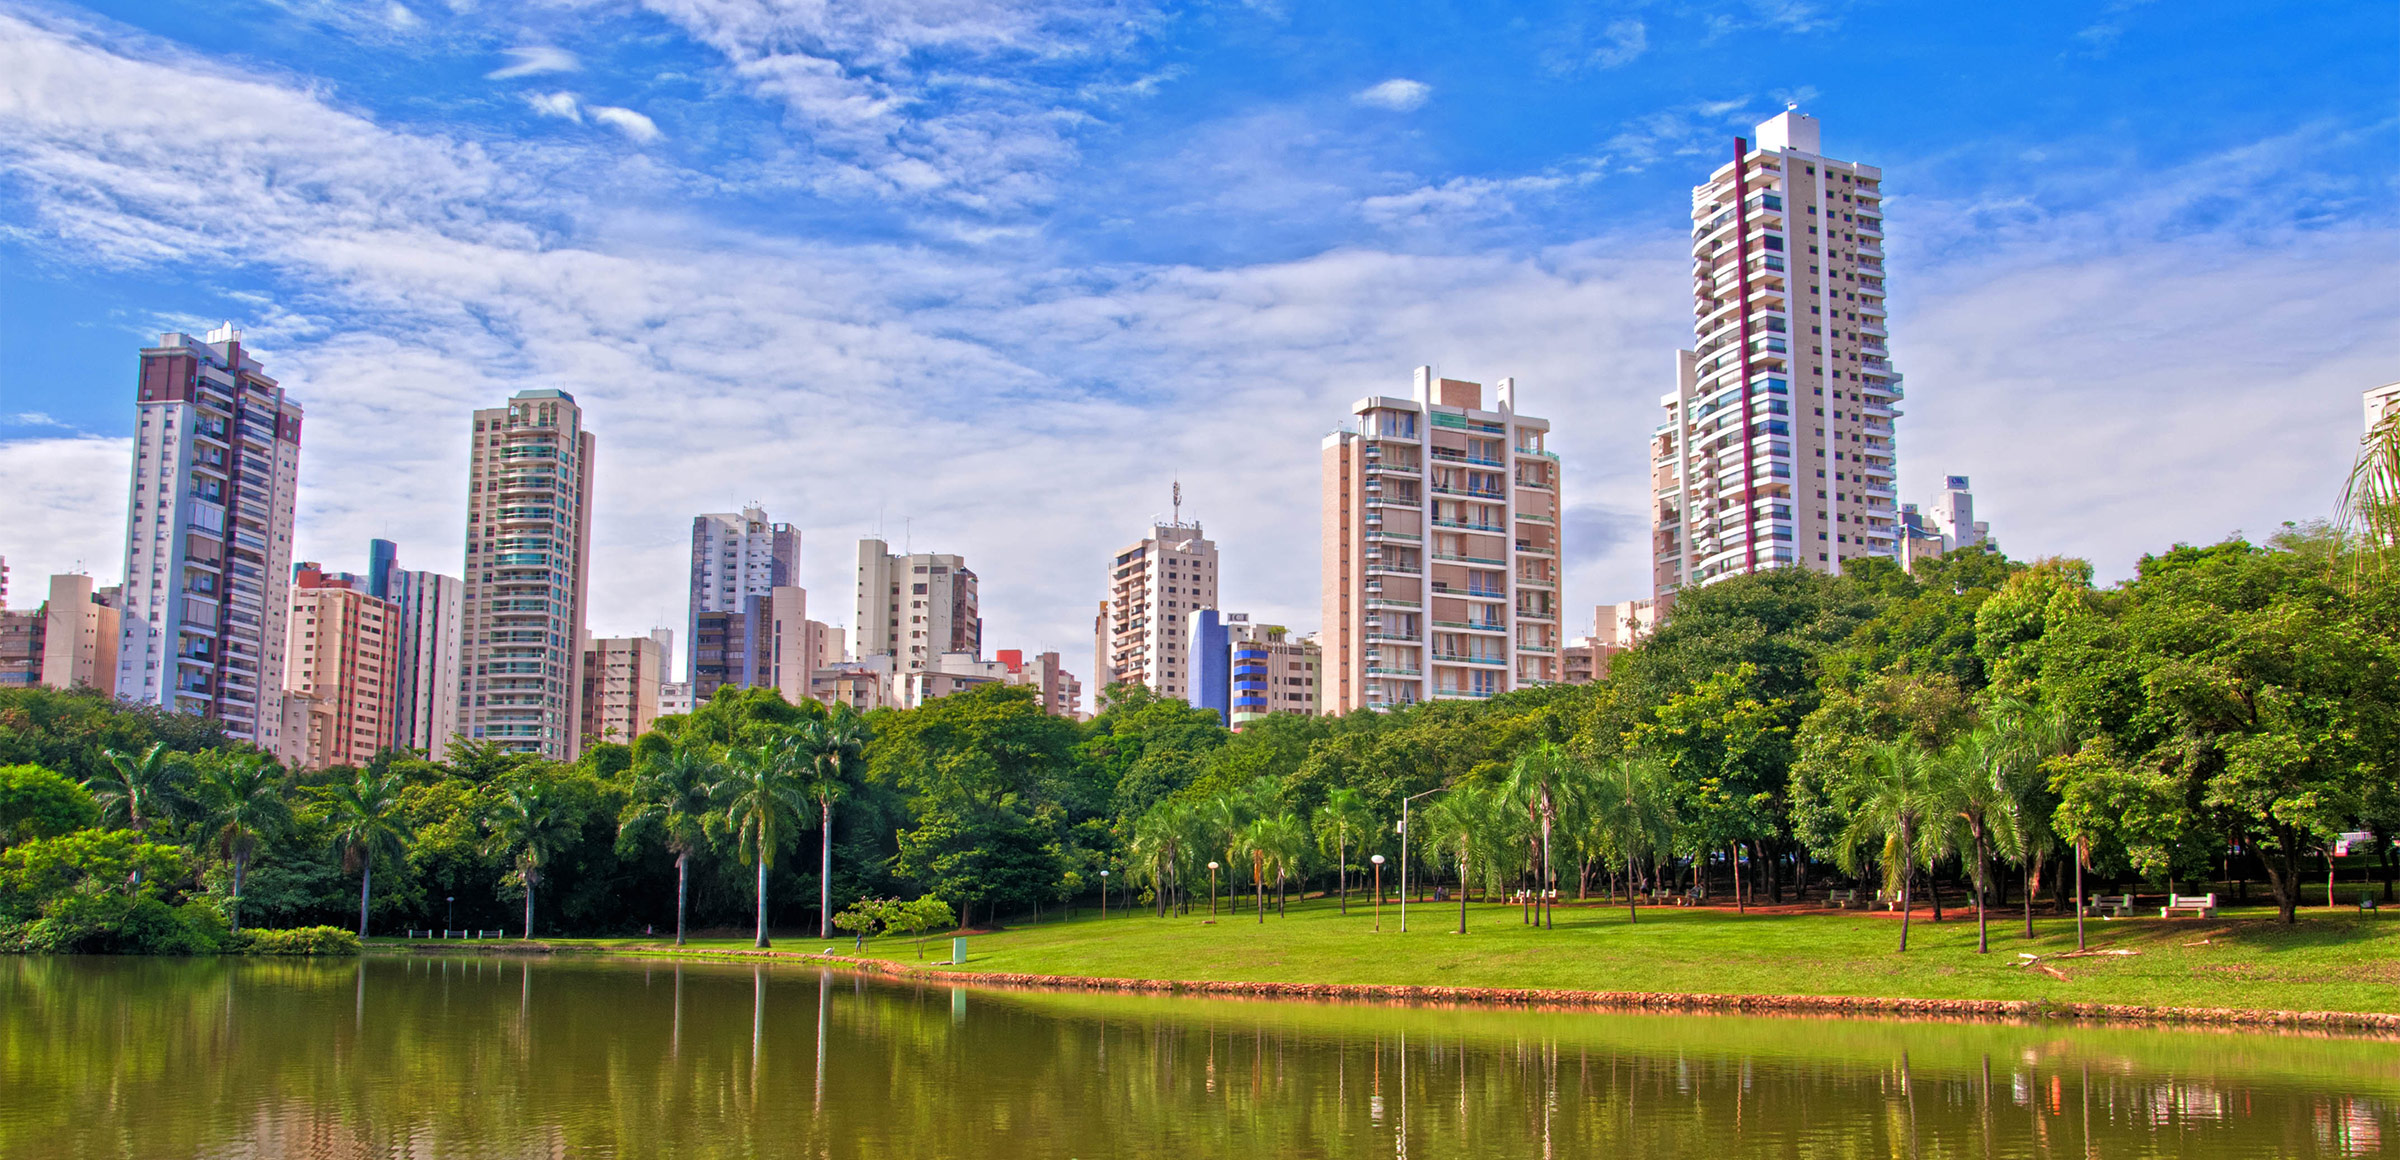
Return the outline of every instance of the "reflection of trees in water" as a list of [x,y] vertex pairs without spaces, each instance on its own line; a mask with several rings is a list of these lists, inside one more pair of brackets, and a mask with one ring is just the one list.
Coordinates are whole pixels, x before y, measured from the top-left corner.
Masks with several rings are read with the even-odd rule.
[[553,1155],[606,1150],[628,1155],[1321,1156],[1806,1156],[2163,1155],[2194,1151],[2364,1155],[2395,1137],[2390,1044],[2078,1029],[1314,1006],[976,992],[885,985],[782,966],[533,962],[495,958],[372,959],[362,963],[26,959],[0,967],[1,1154]]

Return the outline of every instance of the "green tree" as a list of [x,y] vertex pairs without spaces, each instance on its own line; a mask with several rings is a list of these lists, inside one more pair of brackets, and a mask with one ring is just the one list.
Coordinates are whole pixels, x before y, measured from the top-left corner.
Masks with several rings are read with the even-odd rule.
[[1870,861],[1881,866],[1887,894],[1895,896],[1902,916],[1899,950],[1907,951],[1914,871],[1930,850],[1927,834],[1928,815],[1937,804],[1932,794],[1932,764],[1921,747],[1909,740],[1873,745],[1860,775],[1864,792],[1845,836],[1840,863],[1847,874],[1860,875]]
[[358,936],[367,937],[374,865],[379,860],[398,862],[405,854],[410,837],[398,819],[402,778],[397,772],[378,773],[361,769],[349,780],[336,782],[326,788],[322,809],[323,822],[331,832],[333,844],[342,856],[344,869],[360,873]]
[[1625,865],[1629,922],[1638,921],[1638,895],[1643,880],[1638,867],[1671,842],[1674,824],[1664,764],[1649,755],[1621,756],[1600,769],[1591,798],[1591,825]]
[[820,893],[820,938],[831,938],[831,907],[833,836],[831,809],[835,801],[847,796],[859,774],[868,737],[865,726],[847,707],[840,707],[826,720],[804,725],[804,745],[811,757],[805,776],[805,790],[819,805],[821,842]]
[[113,749],[105,751],[106,768],[86,783],[107,822],[145,833],[153,823],[174,818],[184,805],[183,768],[163,742],[151,745],[138,756]]
[[1330,838],[1337,872],[1337,887],[1340,897],[1340,912],[1346,916],[1348,859],[1352,842],[1377,833],[1380,825],[1370,810],[1362,793],[1353,787],[1339,787],[1330,791],[1316,814],[1318,839],[1321,851]]
[[707,747],[679,739],[667,746],[642,756],[635,768],[631,797],[619,818],[619,849],[640,835],[655,831],[674,860],[676,871],[675,946],[685,945],[691,856],[707,844],[707,822],[716,807],[712,792],[721,769]]
[[778,851],[788,843],[808,803],[804,777],[810,762],[797,737],[786,733],[770,739],[734,747],[727,752],[723,775],[712,791],[722,811],[718,822],[734,843],[742,863],[756,867],[756,947],[770,946],[768,919],[768,878]]
[[2022,842],[2010,805],[2007,772],[2011,759],[2007,740],[1987,726],[1955,740],[1928,763],[1927,833],[1955,851],[1968,866],[1975,899],[1978,953],[1989,952],[1987,906],[1991,889],[1991,863],[1995,854],[2014,859],[2021,854]]
[[576,828],[553,783],[538,776],[519,775],[501,787],[485,818],[487,851],[510,862],[512,878],[524,889],[524,939],[533,938],[536,890],[551,859],[576,836]]
[[263,845],[284,833],[293,823],[281,772],[261,754],[217,751],[202,758],[197,779],[198,799],[204,834],[231,871],[231,891],[227,914],[230,930],[240,930],[240,910],[247,873]]
[[35,764],[0,765],[0,848],[33,839],[54,837],[96,825],[101,813],[89,790],[59,774]]
[[1507,784],[1509,795],[1527,806],[1530,826],[1538,828],[1538,851],[1535,856],[1537,921],[1546,926],[1554,925],[1550,895],[1556,888],[1555,864],[1552,853],[1552,834],[1559,825],[1580,825],[1585,807],[1586,791],[1590,782],[1590,769],[1560,744],[1544,742],[1520,755],[1512,766]]

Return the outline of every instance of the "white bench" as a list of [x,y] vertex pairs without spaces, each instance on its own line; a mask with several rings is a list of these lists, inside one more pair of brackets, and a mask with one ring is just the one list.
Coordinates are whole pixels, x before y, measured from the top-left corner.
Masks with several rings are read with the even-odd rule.
[[1846,909],[1855,904],[1857,897],[1857,892],[1854,888],[1849,890],[1828,890],[1826,897],[1826,904],[1828,908]]
[[2214,918],[2216,911],[2216,895],[2212,892],[2201,896],[2171,895],[2168,904],[2160,910],[2161,918],[2173,917],[2179,913],[2188,913],[2197,918]]
[[2105,918],[2121,917],[2131,913],[2134,908],[2133,894],[2128,893],[2117,895],[2093,895],[2086,908],[2086,914],[2098,914]]

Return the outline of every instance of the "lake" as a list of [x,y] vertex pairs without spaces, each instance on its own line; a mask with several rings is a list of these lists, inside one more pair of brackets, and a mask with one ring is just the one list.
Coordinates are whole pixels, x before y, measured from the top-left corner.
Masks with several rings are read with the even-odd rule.
[[327,961],[10,958],[0,963],[0,1157],[1267,1157],[1929,1157],[2372,1156],[2400,1150],[2400,1043],[2379,1039],[2237,1031],[1697,1015],[1645,1015],[1052,993],[918,986],[780,965],[458,955]]

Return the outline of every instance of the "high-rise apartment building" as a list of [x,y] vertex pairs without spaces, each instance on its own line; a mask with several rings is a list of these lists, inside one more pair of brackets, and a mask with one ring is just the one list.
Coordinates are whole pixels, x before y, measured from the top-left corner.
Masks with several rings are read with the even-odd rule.
[[1488,410],[1480,383],[1436,377],[1430,367],[1419,367],[1410,397],[1370,396],[1353,404],[1354,426],[1327,437],[1323,445],[1321,712],[1400,706],[1424,700],[1485,698],[1518,687],[1561,680],[1560,462],[1545,446],[1550,423],[1518,412],[1514,380],[1500,379]]
[[591,493],[596,443],[572,394],[546,388],[520,391],[504,407],[478,410],[473,419],[464,584],[459,719],[464,736],[559,760],[571,760],[580,752],[582,691],[580,676],[586,621]]
[[976,659],[981,657],[982,629],[977,578],[958,555],[934,553],[890,554],[885,541],[869,538],[859,543],[853,650],[854,660],[879,655],[893,656],[896,676],[927,667],[943,653],[960,653]]
[[1666,414],[1651,443],[1654,498],[1654,591],[1659,594],[1761,569],[1802,565],[1835,572],[1847,558],[1897,555],[1896,421],[1902,390],[1887,349],[1881,170],[1821,155],[1817,120],[1790,110],[1758,126],[1756,145],[1736,137],[1733,158],[1692,191],[1695,349],[1677,353],[1677,389],[1660,399]]
[[1197,521],[1182,521],[1178,516],[1152,525],[1149,536],[1119,551],[1110,562],[1108,596],[1096,631],[1100,634],[1097,682],[1102,689],[1113,683],[1139,684],[1162,696],[1193,701],[1189,680],[1192,647],[1186,635],[1186,615],[1193,610],[1218,607],[1218,550]]
[[629,744],[652,727],[660,713],[660,643],[647,635],[627,638],[594,638],[587,645],[582,668],[583,698],[582,720],[585,744],[602,743]]
[[1989,523],[1974,519],[1974,503],[1968,476],[1945,476],[1943,490],[1931,505],[1929,512],[1920,512],[1916,503],[1902,505],[1897,527],[1901,566],[1910,571],[1918,561],[1937,557],[1959,548],[1991,543]]
[[393,746],[423,751],[431,761],[446,761],[452,739],[458,733],[461,689],[463,585],[459,578],[428,571],[401,569],[395,565],[384,571],[384,589],[396,610],[398,667],[397,684],[392,700],[394,712]]
[[2370,432],[2386,416],[2400,412],[2400,381],[2363,392],[2364,428]]
[[701,701],[709,694],[697,690],[702,681],[696,666],[698,619],[705,613],[741,613],[748,596],[769,596],[777,589],[797,586],[801,561],[802,533],[790,524],[773,522],[764,510],[754,505],[735,513],[708,513],[693,518],[688,604],[686,674]]
[[241,332],[229,324],[200,339],[172,332],[141,353],[121,628],[115,688],[120,698],[218,719],[230,738],[279,749],[297,468],[303,413],[243,347]]
[[287,714],[298,734],[283,737],[279,754],[293,767],[363,766],[392,744],[400,654],[399,610],[395,604],[369,595],[364,578],[327,573],[315,562],[298,565],[290,592],[291,615],[284,688],[306,711]]
[[797,704],[810,696],[810,682],[815,670],[825,664],[826,626],[807,619],[807,593],[795,586],[781,586],[744,597],[736,611],[700,611],[693,622],[690,694],[695,703],[706,703],[721,687],[777,689],[788,703]]
[[0,688],[42,686],[60,689],[87,687],[112,694],[118,674],[117,653],[121,637],[118,588],[95,588],[91,577],[79,574],[51,575],[47,601],[36,609],[0,612]]
[[1248,614],[1205,609],[1186,614],[1186,634],[1192,645],[1189,680],[1195,707],[1215,710],[1223,723],[1237,730],[1249,722],[1277,712],[1310,715],[1318,713],[1318,683],[1321,655],[1315,636],[1291,633],[1285,626],[1252,622]]

